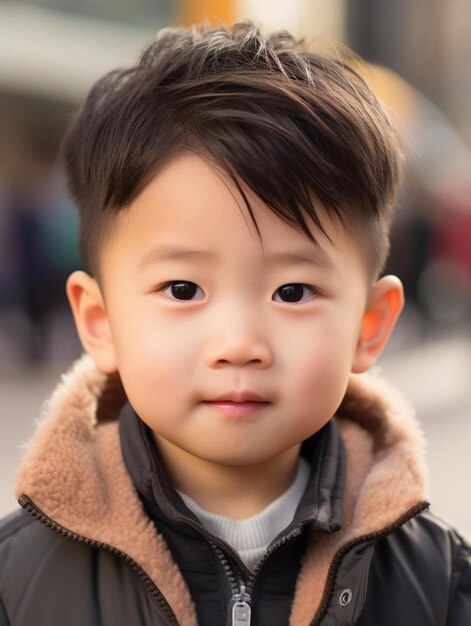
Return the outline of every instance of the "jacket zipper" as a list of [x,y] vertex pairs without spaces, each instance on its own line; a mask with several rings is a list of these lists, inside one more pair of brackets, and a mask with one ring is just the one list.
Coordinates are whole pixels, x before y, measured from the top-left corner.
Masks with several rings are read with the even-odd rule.
[[257,563],[245,582],[241,573],[235,574],[228,560],[222,550],[208,537],[207,538],[219,557],[227,577],[231,591],[231,599],[229,603],[227,621],[228,626],[251,626],[252,600],[252,594],[256,578],[261,568],[270,555],[280,547],[301,534],[302,527],[307,523],[304,521],[296,526],[289,532],[271,546]]
[[335,553],[334,557],[330,566],[321,602],[319,607],[313,619],[310,623],[310,626],[319,626],[324,618],[331,600],[338,570],[342,560],[346,553],[352,548],[361,543],[380,540],[393,532],[394,530],[403,525],[408,521],[422,512],[430,506],[430,501],[424,500],[410,509],[395,522],[389,526],[379,531],[372,532],[361,536],[347,543]]
[[65,528],[51,519],[38,507],[34,503],[29,497],[24,494],[18,499],[19,504],[42,523],[62,536],[84,544],[94,548],[102,549],[112,553],[124,559],[139,576],[146,588],[156,600],[165,613],[171,626],[180,626],[175,614],[168,602],[153,581],[139,565],[126,553],[108,544],[93,540],[73,532]]

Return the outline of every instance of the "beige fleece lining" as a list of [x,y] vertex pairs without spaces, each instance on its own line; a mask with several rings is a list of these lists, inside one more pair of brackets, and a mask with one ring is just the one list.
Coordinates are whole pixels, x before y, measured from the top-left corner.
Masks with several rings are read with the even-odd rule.
[[[96,367],[91,357],[84,355],[64,377],[45,407],[33,437],[25,446],[25,455],[17,475],[15,491],[17,499],[24,493],[55,522],[78,534],[114,546],[134,559],[157,585],[174,611],[181,626],[197,626],[196,611],[187,586],[163,539],[145,513],[122,458],[116,412],[122,397],[119,390],[111,394],[112,415],[106,416],[106,421],[97,422],[97,414],[103,413],[102,401],[111,382]],[[342,530],[331,535],[313,534],[297,583],[289,626],[308,626],[320,604],[329,567],[337,550],[351,539],[387,527],[426,496],[426,472],[423,460],[423,437],[413,413],[397,393],[377,377],[353,375],[338,414],[338,420],[347,451],[347,476],[344,501]]]
[[423,458],[424,442],[422,433],[412,411],[396,391],[377,376],[352,376],[344,401],[338,411],[338,422],[346,448],[347,468],[342,517],[343,529],[331,535],[313,534],[296,586],[295,598],[290,618],[290,626],[308,626],[320,605],[330,565],[337,551],[348,542],[365,534],[381,530],[395,522],[412,507],[425,500],[427,488],[427,474]]

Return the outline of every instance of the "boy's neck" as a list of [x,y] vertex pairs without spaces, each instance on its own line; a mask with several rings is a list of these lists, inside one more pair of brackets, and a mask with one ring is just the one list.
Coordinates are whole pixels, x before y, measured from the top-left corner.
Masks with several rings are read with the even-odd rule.
[[259,464],[248,466],[222,466],[190,455],[166,440],[154,434],[154,440],[161,460],[174,487],[192,498],[202,508],[212,513],[236,519],[244,519],[258,514],[287,490],[295,480],[301,444],[295,446],[273,459]]

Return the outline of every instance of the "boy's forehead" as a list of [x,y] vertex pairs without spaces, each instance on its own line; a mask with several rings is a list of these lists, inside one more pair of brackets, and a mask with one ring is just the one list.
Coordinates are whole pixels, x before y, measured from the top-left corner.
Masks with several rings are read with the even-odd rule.
[[234,183],[222,167],[204,157],[191,153],[183,153],[173,158],[158,172],[124,212],[120,213],[117,229],[121,245],[134,244],[134,249],[139,251],[138,269],[142,270],[153,264],[167,260],[178,260],[218,262],[217,256],[243,245],[239,253],[247,253],[250,248],[262,262],[269,264],[295,263],[306,264],[314,262],[324,268],[335,268],[337,255],[342,255],[346,247],[351,248],[352,242],[342,226],[333,222],[321,205],[317,203],[319,217],[331,241],[322,233],[306,212],[303,217],[315,240],[311,241],[299,226],[287,223],[261,200],[254,191],[245,186],[244,191],[252,209],[258,228],[258,232],[242,196]]
[[[136,224],[154,222],[160,226],[159,232],[164,233],[167,228],[182,235],[191,228],[192,232],[202,238],[216,234],[209,226],[218,225],[221,231],[234,225],[235,221],[244,220],[247,226],[247,235],[252,237],[257,231],[244,198],[242,194],[221,164],[216,163],[204,156],[191,153],[184,153],[176,156],[154,175],[146,186],[121,216],[124,222],[131,218]],[[299,238],[300,242],[313,244],[301,230],[288,224],[264,203],[254,190],[238,178],[238,182],[250,204],[250,208],[256,215],[257,224],[275,237],[283,238],[288,230],[294,231],[292,236]],[[320,232],[308,214],[304,212],[304,217],[316,240]],[[320,216],[323,221],[328,222],[327,214],[318,203]],[[259,241],[263,242],[263,232],[260,232]]]
[[[196,247],[199,243],[195,241],[191,247],[177,244],[157,243],[151,248],[143,253],[138,264],[138,271],[144,270],[148,267],[158,263],[172,260],[201,261],[216,262],[220,261],[220,254],[205,247]],[[311,247],[300,248],[284,251],[269,253],[262,251],[260,255],[263,261],[268,265],[296,264],[301,265],[307,265],[312,264],[330,269],[335,269],[335,266],[329,255],[318,245],[311,245]]]

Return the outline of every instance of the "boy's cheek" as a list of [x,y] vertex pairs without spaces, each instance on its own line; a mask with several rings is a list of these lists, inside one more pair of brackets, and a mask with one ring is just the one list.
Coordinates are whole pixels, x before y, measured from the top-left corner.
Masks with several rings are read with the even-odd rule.
[[340,370],[332,363],[325,359],[324,363],[320,363],[306,371],[305,377],[300,381],[299,394],[307,403],[312,399],[317,406],[325,407],[327,413],[334,411],[338,406],[345,392],[349,376],[349,371],[345,367]]
[[158,403],[167,403],[169,407],[176,403],[176,393],[182,402],[190,392],[195,393],[194,384],[194,360],[198,355],[191,355],[191,348],[178,344],[178,338],[174,338],[172,334],[158,333],[154,337],[150,334],[133,341],[131,336],[129,341],[119,346],[118,353],[119,368],[124,387],[128,397],[137,411],[137,404],[150,407]]

